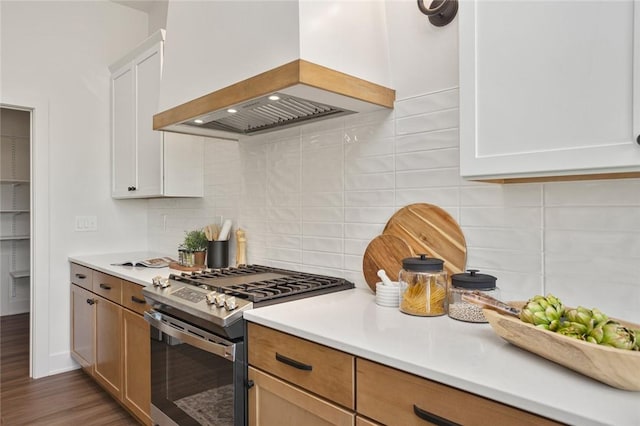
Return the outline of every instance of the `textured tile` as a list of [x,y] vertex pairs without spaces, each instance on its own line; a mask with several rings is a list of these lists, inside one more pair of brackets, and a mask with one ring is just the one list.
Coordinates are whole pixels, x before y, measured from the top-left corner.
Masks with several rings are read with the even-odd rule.
[[595,279],[583,276],[576,276],[569,273],[558,273],[547,277],[545,292],[557,295],[567,306],[583,306],[589,308],[598,308],[609,316],[640,324],[640,286],[637,285],[637,281],[627,282],[618,279],[614,276],[607,280],[605,285],[597,276]]
[[457,108],[454,109],[446,110],[399,119],[396,124],[396,135],[404,135],[412,133],[426,132],[445,129],[456,128],[458,127],[459,120],[458,116],[459,112]]
[[399,119],[407,116],[419,114],[430,113],[448,109],[457,108],[459,104],[459,89],[456,88],[447,90],[436,92],[423,96],[414,97],[396,102],[395,109],[397,118]]
[[506,208],[498,207],[462,207],[460,210],[460,224],[464,226],[495,227],[516,228],[542,228],[542,209],[533,207],[510,207]]
[[394,159],[393,155],[380,155],[376,156],[356,157],[350,158],[346,166],[348,169],[348,173],[352,175],[359,174],[365,174],[386,173],[394,171]]
[[390,173],[356,174],[347,173],[345,176],[345,190],[353,190],[394,189],[395,175],[391,171]]
[[459,131],[456,127],[451,129],[439,130],[428,132],[410,134],[405,136],[400,136],[396,138],[396,152],[401,153],[448,148],[459,148]]
[[459,168],[443,168],[441,169],[415,170],[407,171],[398,171],[396,174],[396,188],[400,189],[409,188],[446,188],[449,187],[458,186],[459,178]]
[[542,190],[540,184],[515,184],[511,185],[494,185],[471,188],[461,188],[461,206],[479,206],[513,207],[532,207],[541,206]]
[[640,179],[625,179],[621,180],[611,180],[576,182],[561,182],[545,184],[545,205],[550,206],[600,206],[604,205],[617,206],[640,206]]
[[344,212],[342,207],[305,207],[302,211],[302,217],[305,222],[327,222],[342,223],[344,220]]
[[345,223],[386,223],[395,210],[393,207],[347,207],[345,210]]
[[345,199],[344,205],[348,207],[366,207],[389,206],[394,206],[395,194],[393,190],[375,190],[373,191],[351,191],[345,192]]
[[311,265],[325,269],[327,268],[332,269],[341,270],[343,267],[343,253],[331,253],[312,251],[308,251],[304,250],[303,253],[303,263],[306,265]]
[[302,225],[302,232],[305,237],[325,237],[342,238],[344,231],[344,226],[345,226],[343,222],[338,223],[322,222],[313,222],[305,221]]
[[610,207],[602,204],[602,206],[584,207],[553,207],[545,209],[545,229],[588,230],[617,231],[636,232],[640,232],[640,207]]
[[520,251],[516,250],[494,249],[476,248],[467,251],[467,264],[476,266],[480,269],[501,270],[524,273],[539,273],[542,266],[542,253]]
[[425,151],[419,151],[401,154],[397,154],[395,163],[397,171],[433,169],[459,167],[459,150],[456,148],[450,148],[448,149],[441,149]]
[[459,195],[458,194],[458,187],[453,187],[449,188],[401,189],[396,190],[396,202],[398,206],[402,206],[417,203],[426,203],[436,205],[442,208],[457,208]]
[[542,230],[533,228],[522,228],[518,229],[508,228],[462,227],[466,242],[468,248],[508,249],[513,250],[520,250],[530,252],[542,252]]
[[558,254],[570,253],[573,255],[582,255],[586,258],[597,257],[603,256],[617,258],[633,258],[637,259],[640,265],[640,232],[608,231],[574,230],[545,230],[545,250],[548,256],[552,256]]
[[324,252],[341,254],[343,251],[343,240],[340,238],[336,238],[304,237],[302,240],[302,247],[305,251],[309,251]]

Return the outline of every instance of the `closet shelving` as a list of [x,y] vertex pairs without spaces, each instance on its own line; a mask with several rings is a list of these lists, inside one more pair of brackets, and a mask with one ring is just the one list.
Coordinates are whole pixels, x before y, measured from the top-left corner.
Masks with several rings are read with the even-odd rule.
[[2,266],[6,269],[2,276],[3,298],[8,295],[10,300],[5,300],[2,304],[2,315],[7,308],[7,314],[16,313],[14,309],[21,310],[18,306],[24,305],[23,298],[29,294],[30,274],[29,265],[30,245],[30,141],[29,137],[9,133],[5,133],[5,122],[3,128],[0,134],[1,161],[0,186],[0,241],[2,245]]

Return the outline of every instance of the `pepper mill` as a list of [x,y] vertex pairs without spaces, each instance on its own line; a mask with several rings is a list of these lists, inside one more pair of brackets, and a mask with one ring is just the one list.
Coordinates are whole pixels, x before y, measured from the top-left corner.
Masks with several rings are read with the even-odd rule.
[[247,265],[246,256],[246,244],[245,231],[239,228],[238,228],[236,232],[236,240],[237,244],[236,251],[236,266],[243,265]]

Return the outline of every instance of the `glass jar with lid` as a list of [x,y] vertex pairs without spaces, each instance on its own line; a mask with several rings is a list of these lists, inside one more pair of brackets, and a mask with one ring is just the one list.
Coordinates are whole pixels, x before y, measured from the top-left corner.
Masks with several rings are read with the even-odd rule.
[[430,258],[425,254],[420,254],[419,257],[405,258],[402,263],[403,268],[399,273],[400,297],[400,311],[407,314],[422,316],[438,316],[446,314],[447,302],[447,274],[443,269],[444,261],[436,258]]
[[470,269],[465,273],[453,274],[451,277],[451,286],[448,293],[448,313],[449,317],[458,320],[475,323],[484,323],[488,322],[483,313],[481,306],[463,300],[462,296],[466,293],[471,293],[477,291],[496,299],[500,299],[500,291],[496,284],[496,277],[486,274],[480,274],[478,269]]

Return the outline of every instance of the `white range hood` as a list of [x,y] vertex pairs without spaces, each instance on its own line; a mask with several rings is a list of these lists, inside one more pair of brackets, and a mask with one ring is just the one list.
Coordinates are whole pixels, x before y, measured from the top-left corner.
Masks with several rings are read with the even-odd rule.
[[168,6],[167,27],[159,113],[154,116],[154,129],[233,139],[347,114],[394,107],[395,91],[388,88],[390,81],[388,44],[384,4],[382,0],[360,1],[291,0],[281,1],[170,1]]

